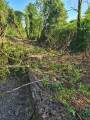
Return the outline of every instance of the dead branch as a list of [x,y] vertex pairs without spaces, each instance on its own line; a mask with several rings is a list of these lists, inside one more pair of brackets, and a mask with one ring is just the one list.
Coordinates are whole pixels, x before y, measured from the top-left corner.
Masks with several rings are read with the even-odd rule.
[[47,35],[46,31],[44,31],[46,35],[47,36],[48,36],[48,37],[44,44],[43,43],[43,47],[46,43],[47,42],[48,42],[52,35],[57,26],[56,26],[49,35]]
[[[71,32],[65,41],[66,41],[66,44],[65,43],[64,47],[67,46],[67,42],[68,44],[70,42],[70,38],[72,34],[72,32]],[[62,46],[65,42],[62,42],[60,45],[55,48],[52,49],[55,50]]]
[[76,114],[79,119],[79,120],[83,120],[79,115],[76,111]]
[[77,9],[73,7],[72,6],[70,10],[67,10],[67,12],[74,10],[74,11],[78,12],[78,9]]
[[9,91],[8,91],[4,94],[0,94],[0,97],[5,96],[5,95],[16,91],[22,88],[30,85],[36,83],[44,81],[48,81],[48,79],[41,79],[43,80],[39,80],[25,84],[22,85]]
[[4,36],[3,35],[7,27],[8,22],[7,22],[0,34],[0,36]]
[[29,65],[24,65],[18,64],[16,65],[8,65],[0,66],[0,69],[13,68],[23,68],[28,66]]
[[17,58],[16,60],[14,57],[11,57],[2,50],[0,48],[1,53],[6,56],[6,57],[16,61],[19,60],[21,64],[21,62],[22,60]]

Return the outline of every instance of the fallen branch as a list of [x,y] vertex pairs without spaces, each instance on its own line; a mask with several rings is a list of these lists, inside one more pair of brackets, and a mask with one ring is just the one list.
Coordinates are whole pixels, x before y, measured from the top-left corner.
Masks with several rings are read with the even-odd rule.
[[19,58],[16,59],[12,57],[11,57],[2,50],[0,48],[1,53],[6,56],[6,57],[16,61],[19,60],[21,64],[21,62],[23,60],[17,59]]
[[0,36],[3,36],[5,31],[7,27],[8,21],[7,22],[4,27],[0,34]]
[[78,115],[77,111],[76,114],[79,119],[80,120],[84,120]]
[[25,84],[22,85],[9,91],[8,91],[4,94],[2,95],[1,93],[0,97],[5,96],[5,95],[16,91],[22,88],[32,84],[44,81],[48,81],[48,79],[41,79],[43,80],[39,80]]
[[52,35],[57,26],[56,26],[48,36],[45,30],[45,33],[47,37],[48,37],[46,41],[45,42],[42,47],[44,47],[44,45],[48,42],[51,37],[52,39]]
[[44,81],[48,81],[48,79],[43,79],[41,80],[40,80],[32,82],[25,84],[22,85],[16,88],[6,92],[6,94],[16,91],[21,88],[25,87],[32,84]]
[[[70,44],[71,40],[72,39],[70,39],[72,34],[72,37],[74,32],[72,31],[69,35],[64,42],[63,42],[58,46],[55,48],[52,49],[55,50],[56,50],[63,45],[64,51],[66,47],[70,45],[67,44]],[[66,43],[65,44],[65,42],[66,42]]]
[[[44,81],[48,81],[50,79],[41,79],[43,80],[39,80],[25,84],[22,85],[18,87],[6,92],[5,94],[7,94],[18,90],[29,85],[40,82]],[[59,76],[57,77],[63,78],[64,76],[59,77],[61,76]],[[25,77],[24,75],[23,79]],[[0,96],[2,96],[1,94]]]

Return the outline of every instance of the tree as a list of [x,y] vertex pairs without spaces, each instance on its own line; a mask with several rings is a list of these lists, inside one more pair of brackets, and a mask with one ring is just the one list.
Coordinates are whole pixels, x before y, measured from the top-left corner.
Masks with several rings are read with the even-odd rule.
[[[30,39],[33,39],[34,36],[34,32],[35,32],[35,27],[34,27],[35,22],[34,22],[37,19],[38,13],[36,8],[34,4],[30,3],[26,6],[25,12],[27,12],[25,13],[25,19],[26,19],[25,21],[26,21],[26,31],[27,31],[27,35]],[[28,35],[29,32],[29,35]],[[28,32],[28,31],[30,31]],[[29,29],[29,30],[28,30]]]
[[42,25],[43,23],[42,18],[39,14],[35,5],[31,3],[30,3],[26,6],[25,13],[25,22],[26,26],[25,29],[27,36],[27,38],[31,39],[38,38],[40,37]]
[[[87,37],[88,33],[87,35],[88,31],[88,24],[89,26],[88,22],[89,20],[87,16],[84,20],[84,18],[81,19],[81,12],[83,0],[78,0],[78,6],[77,13],[78,11],[77,20],[77,33],[76,40],[72,41],[71,45],[74,46],[72,45],[76,46],[72,48],[76,51],[84,51],[86,49],[87,45],[87,41],[88,35]],[[89,7],[88,10],[87,9],[86,13],[87,15],[89,11]]]
[[4,23],[5,25],[6,19],[6,18],[4,14],[6,14],[7,16],[8,12],[8,2],[7,2],[4,0],[0,0],[0,11],[3,13],[0,13],[0,28],[2,29]]
[[13,9],[11,8],[9,8],[8,13],[8,20],[9,24],[13,24],[15,20],[15,13]]
[[90,13],[90,6],[88,6],[88,8],[85,13],[86,15]]
[[78,0],[78,13],[77,26],[77,38],[80,34],[80,30],[81,22],[81,10],[82,4],[82,0]]
[[20,11],[15,11],[15,16],[16,22],[19,27],[22,27],[23,26],[23,22],[22,24],[24,14]]
[[25,13],[25,26],[26,24],[25,31],[28,39],[29,37],[29,18],[27,13]]
[[36,3],[40,10],[40,13],[43,17],[43,21],[44,21],[42,33],[41,38],[45,38],[46,40],[44,31],[49,34],[53,28],[54,29],[56,26],[60,26],[60,25],[65,23],[67,18],[67,13],[64,7],[64,3],[60,0],[37,0]]

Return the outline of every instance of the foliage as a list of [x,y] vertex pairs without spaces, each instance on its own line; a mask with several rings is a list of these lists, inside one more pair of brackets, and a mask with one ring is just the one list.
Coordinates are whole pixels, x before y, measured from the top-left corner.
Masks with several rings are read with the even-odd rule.
[[0,80],[2,80],[6,75],[10,74],[10,72],[9,68],[5,68],[7,69],[0,70]]
[[83,117],[90,117],[90,110],[88,109],[84,110],[82,112]]
[[63,20],[63,25],[65,23],[67,16],[66,10],[65,10],[63,2],[60,1],[62,0],[42,0],[44,1],[40,0],[37,0],[36,2],[40,9],[40,12],[43,18],[43,23],[44,21],[43,25],[43,29],[41,33],[41,42],[45,41],[47,37],[46,35],[45,37],[45,33],[47,33],[48,36],[49,34],[50,32],[51,34],[52,28],[53,30],[56,26],[60,26],[62,23]]
[[20,69],[18,68],[17,67],[14,71],[14,76],[18,76],[19,72]]
[[50,98],[50,102],[53,102],[53,100],[54,99]]
[[40,32],[41,27],[40,29],[41,23],[41,18],[38,13],[35,5],[31,3],[30,3],[26,6],[25,13],[25,19],[26,27],[25,28],[27,36],[29,39],[34,39],[34,38],[39,36]]
[[80,85],[79,91],[83,93],[84,94],[88,94],[88,88],[85,88],[85,87],[81,82]]
[[66,103],[63,103],[65,107],[68,107],[69,112],[72,113],[73,116],[75,116],[76,112],[74,107],[69,107],[68,103],[64,102]]
[[[11,64],[13,64],[17,62],[17,63],[21,61],[17,59],[19,59],[23,60],[25,58],[23,50],[24,50],[22,46],[18,45],[17,44],[16,49],[10,48],[10,44],[5,45],[7,46],[4,45],[3,49],[5,53],[7,50],[8,53],[11,58],[9,58],[8,57],[8,62]],[[14,59],[10,59],[12,58],[15,58],[17,60],[15,61]]]
[[35,54],[39,55],[37,54],[41,55],[39,54],[45,54],[46,53],[45,49],[39,48],[40,47],[35,47],[33,46],[31,50],[30,50],[28,54],[31,55],[35,55],[33,54],[37,55]]
[[[90,34],[89,36],[90,21],[90,13],[86,12],[86,15],[84,19],[82,19],[80,28],[79,29],[80,33],[79,31],[79,35],[78,39],[76,38],[77,39],[73,38],[75,39],[71,42],[71,49],[75,51],[85,51],[89,43],[89,38]],[[88,10],[87,9],[87,11],[88,11]]]
[[73,114],[74,117],[75,115],[75,109],[72,107],[70,107],[69,110],[69,112]]
[[4,0],[0,0],[0,12],[1,10],[2,14],[0,14],[0,31],[3,27],[5,23],[6,25],[6,20],[7,20],[4,14],[8,15],[8,2],[7,2]]
[[63,103],[65,107],[69,107],[68,103]]
[[59,71],[60,69],[60,65],[56,63],[49,63],[49,66],[50,70]]
[[16,22],[19,27],[23,27],[23,22],[22,24],[23,19],[23,15],[24,16],[22,12],[18,11],[15,11],[15,16]]
[[62,78],[61,77],[60,82],[57,76],[53,79],[50,79],[54,82],[50,83],[47,80],[45,83],[46,88],[50,88],[51,92],[52,90],[54,94],[55,92],[55,95],[56,99],[62,102],[64,101],[64,106],[68,107],[69,108],[69,112],[73,114],[75,117],[75,109],[71,107],[70,108],[68,102],[70,101],[74,102],[74,95],[79,94],[79,93],[85,95],[89,96],[90,94],[88,88],[87,89],[88,83],[87,86],[82,83],[81,75],[80,71],[76,68],[74,67],[76,66],[71,66],[68,64],[62,64],[62,65],[55,63],[49,62],[51,63],[48,63],[49,68],[48,71],[50,70],[50,71],[54,70],[53,71],[58,74],[59,73]]
[[37,69],[38,69],[38,65],[36,64],[31,64],[32,68]]
[[[90,6],[88,8],[86,12],[85,11],[86,17],[80,20],[80,26],[78,30],[77,25],[77,20],[73,20],[68,23],[66,21],[67,17],[67,13],[65,8],[64,7],[64,3],[60,0],[36,0],[36,4],[29,3],[26,7],[25,12],[25,14],[19,11],[15,11],[11,8],[9,7],[7,2],[3,0],[1,0],[0,2],[1,8],[0,6],[0,10],[6,14],[4,17],[3,13],[0,18],[0,22],[1,26],[2,29],[8,19],[9,23],[9,24],[7,28],[7,34],[17,36],[19,36],[19,34],[17,33],[15,25],[11,25],[15,22],[20,29],[20,30],[23,34],[24,38],[27,34],[27,38],[32,39],[38,38],[36,39],[40,42],[41,42],[45,41],[49,36],[51,33],[51,36],[47,42],[47,45],[50,45],[51,48],[58,47],[59,45],[59,49],[63,47],[64,43],[65,45],[69,39],[71,40],[70,49],[76,51],[82,51],[86,50],[87,47],[89,42],[89,36],[90,16],[89,12]],[[23,26],[23,21],[25,20],[25,30]],[[79,37],[77,37],[77,33],[79,29],[80,33],[79,31]],[[6,18],[6,15],[8,15],[8,18]]]
[[50,89],[53,90],[62,88],[62,84],[60,83],[53,83],[50,85]]
[[88,8],[85,13],[86,15],[90,14],[90,6],[88,6]]
[[18,76],[19,74],[24,73],[27,71],[28,67],[22,67],[20,68],[15,68],[14,71],[14,76]]
[[14,27],[15,26],[9,25],[8,26],[6,32],[8,35],[19,36],[19,35]]
[[[18,26],[24,35],[26,31],[27,37],[29,39],[33,39],[37,38],[39,42],[44,42],[49,36],[51,33],[50,39],[48,40],[46,45],[48,45],[54,49],[56,47],[60,46],[59,49],[64,47],[63,46],[68,42],[66,41],[71,41],[70,46],[72,51],[73,50],[78,51],[85,51],[89,43],[90,15],[90,7],[88,7],[88,9],[85,14],[85,18],[82,18],[80,22],[80,26],[81,27],[77,28],[77,20],[73,20],[68,23],[66,21],[67,17],[67,13],[61,0],[38,0],[36,1],[36,5],[31,3],[27,5],[25,10],[25,14],[19,11],[14,11],[13,9],[9,8],[7,3],[5,1],[1,0],[0,3],[0,11],[4,12],[8,16],[7,19],[4,15],[0,15],[0,31],[7,21],[8,23],[7,31],[6,33],[10,35],[19,36],[19,35],[16,30],[18,29],[16,29]],[[28,51],[29,52],[25,53],[25,48],[20,45],[17,45],[13,46],[12,42],[8,39],[5,45],[4,45],[2,49],[6,54],[7,55],[0,53],[0,65],[4,65],[5,66],[9,64],[12,65],[20,64],[22,65],[27,53],[28,57],[30,55],[41,55],[46,54],[45,55],[42,60],[42,61],[39,60],[31,62],[30,65],[25,65],[28,67],[17,68],[14,71],[14,76],[18,76],[19,72],[25,73],[27,70],[29,66],[30,67],[35,71],[36,69],[37,73],[36,74],[39,78],[42,74],[44,80],[43,84],[48,90],[50,87],[50,91],[54,91],[52,92],[55,93],[55,97],[60,101],[64,101],[64,106],[68,108],[69,112],[73,114],[75,117],[75,109],[69,105],[68,100],[73,101],[74,97],[72,96],[78,93],[89,96],[90,94],[88,87],[89,87],[89,84],[85,85],[82,82],[82,73],[80,73],[79,69],[69,64],[62,62],[60,57],[58,57],[62,54],[58,51],[50,50],[52,51],[48,52],[44,49],[40,47],[34,46],[30,46],[31,43],[26,41],[28,43]],[[8,74],[10,74],[10,71],[8,67],[5,69],[1,69],[0,67],[0,79],[2,79]],[[83,111],[82,114],[84,116],[90,116],[90,115],[87,111]],[[23,21],[25,18],[25,23],[26,25],[24,30],[23,26]],[[79,29],[79,36],[77,39],[77,35]],[[50,98],[50,101],[53,102],[53,98]],[[45,68],[46,69],[46,73],[44,73]],[[49,79],[51,79],[51,82],[49,82]],[[15,22],[17,24],[16,28]],[[52,30],[54,32],[51,34]],[[13,42],[14,38],[12,38]]]
[[13,9],[11,8],[9,8],[8,11],[8,19],[7,19],[9,23],[9,24],[13,25],[15,20],[15,13]]
[[49,79],[49,76],[44,76],[43,79],[44,79],[43,84],[47,89],[49,86],[49,85],[48,81],[45,80]]

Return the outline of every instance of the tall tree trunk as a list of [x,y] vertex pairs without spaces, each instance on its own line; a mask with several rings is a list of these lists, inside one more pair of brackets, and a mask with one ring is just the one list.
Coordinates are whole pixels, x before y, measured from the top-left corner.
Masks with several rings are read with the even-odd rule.
[[82,0],[78,0],[78,14],[77,27],[77,38],[80,33],[81,21],[81,10],[82,4]]
[[33,31],[33,24],[31,19],[29,29],[29,38],[32,39],[33,35],[32,37]]
[[2,30],[2,16],[0,14],[0,30]]
[[25,17],[25,22],[26,26],[25,29],[28,40],[29,38],[29,19],[27,14]]

